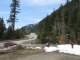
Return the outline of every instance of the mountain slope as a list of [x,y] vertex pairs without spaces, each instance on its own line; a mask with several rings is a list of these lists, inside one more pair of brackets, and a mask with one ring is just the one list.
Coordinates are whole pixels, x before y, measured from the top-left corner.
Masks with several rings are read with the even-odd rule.
[[80,21],[80,16],[79,18],[80,14],[80,1],[78,0],[72,0],[71,2],[67,2],[64,6],[62,5],[61,4],[60,8],[54,11],[53,12],[52,14],[46,17],[40,22],[39,23],[37,29],[37,33],[39,36],[38,35],[39,41],[39,42],[44,43],[48,42],[59,43],[80,43],[80,37],[79,39],[80,31],[80,23],[79,25]]

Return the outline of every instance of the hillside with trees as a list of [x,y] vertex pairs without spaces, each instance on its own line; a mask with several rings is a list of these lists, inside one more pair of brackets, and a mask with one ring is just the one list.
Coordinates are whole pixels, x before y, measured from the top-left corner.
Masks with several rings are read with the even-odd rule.
[[60,8],[54,11],[53,12],[51,15],[46,16],[43,20],[39,22],[37,29],[38,39],[39,39],[38,42],[43,43],[50,42],[63,44],[66,43],[76,43],[80,44],[80,0],[73,0],[71,1],[67,0],[66,4],[64,5],[62,5],[59,7]]

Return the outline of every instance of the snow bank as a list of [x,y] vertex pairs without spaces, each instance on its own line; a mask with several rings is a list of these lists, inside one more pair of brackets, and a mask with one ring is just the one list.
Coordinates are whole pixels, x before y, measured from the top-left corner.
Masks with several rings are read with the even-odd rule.
[[51,47],[44,47],[44,51],[47,52],[51,52],[59,50],[56,48],[58,47],[49,46]]
[[70,44],[66,44],[64,45],[58,45],[58,47],[57,47],[60,53],[61,52],[68,53],[71,49],[72,51],[71,45]]
[[70,44],[66,45],[68,44],[64,45],[58,45],[58,48],[59,52],[67,53],[71,54],[80,55],[80,45],[74,45],[72,49],[72,46]]
[[44,47],[44,51],[46,52],[50,52],[57,51],[57,50],[61,53],[65,53],[77,55],[80,55],[80,45],[74,45],[72,49],[72,47],[71,44],[65,44],[61,45],[57,45],[57,47],[52,46],[48,47]]

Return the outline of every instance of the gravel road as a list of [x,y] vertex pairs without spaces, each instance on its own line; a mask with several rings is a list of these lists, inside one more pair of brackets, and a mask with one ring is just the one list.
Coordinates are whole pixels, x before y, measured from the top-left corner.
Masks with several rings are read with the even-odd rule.
[[60,53],[52,52],[54,53],[41,53],[33,55],[28,55],[30,56],[26,55],[21,57],[17,57],[16,55],[4,55],[0,56],[0,60],[80,60],[80,56],[72,55]]
[[19,59],[20,60],[80,60],[80,56],[71,55],[67,54],[57,53],[44,53],[42,54],[41,54],[29,56],[25,58]]

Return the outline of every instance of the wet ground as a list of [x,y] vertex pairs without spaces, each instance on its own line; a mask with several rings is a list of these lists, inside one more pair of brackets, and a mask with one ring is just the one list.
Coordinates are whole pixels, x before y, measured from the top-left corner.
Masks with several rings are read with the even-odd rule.
[[17,53],[13,54],[12,53],[0,55],[0,60],[80,60],[80,56],[73,55],[60,53],[54,52],[52,53],[44,53],[30,54],[23,54],[25,53],[21,54],[15,54]]

